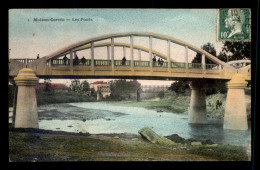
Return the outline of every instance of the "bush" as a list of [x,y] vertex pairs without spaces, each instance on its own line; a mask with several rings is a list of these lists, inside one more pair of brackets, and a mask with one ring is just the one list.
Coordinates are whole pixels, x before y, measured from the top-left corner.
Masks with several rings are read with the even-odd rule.
[[158,94],[158,96],[160,99],[164,98],[165,94],[164,91],[160,91]]
[[184,81],[180,80],[182,81],[179,81],[172,83],[170,87],[169,88],[170,91],[174,91],[177,95],[182,94],[184,94],[186,91],[186,89],[189,89],[189,85],[188,82]]

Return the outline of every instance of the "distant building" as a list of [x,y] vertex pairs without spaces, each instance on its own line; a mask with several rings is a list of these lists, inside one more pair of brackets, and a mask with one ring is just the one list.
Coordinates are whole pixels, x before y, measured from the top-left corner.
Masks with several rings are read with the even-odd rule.
[[101,92],[103,98],[107,98],[105,97],[110,96],[111,92],[110,88],[108,83],[103,81],[98,81],[94,82],[89,85],[90,87],[90,89],[94,89],[95,92],[99,92],[97,91]]
[[[68,90],[68,88],[65,84],[57,83],[50,83],[50,87],[48,88],[55,90]],[[42,89],[42,90],[46,89],[46,83],[39,83],[36,85],[36,89]]]

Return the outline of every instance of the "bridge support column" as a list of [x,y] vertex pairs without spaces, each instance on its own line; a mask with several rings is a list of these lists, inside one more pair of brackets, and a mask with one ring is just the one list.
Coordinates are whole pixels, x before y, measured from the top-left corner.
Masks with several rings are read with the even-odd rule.
[[97,91],[97,101],[101,101],[102,99],[102,95],[100,91]]
[[15,123],[15,128],[39,128],[38,121],[38,112],[37,107],[36,92],[35,87],[38,82],[39,78],[37,78],[33,70],[32,70],[28,68],[24,68],[19,71],[18,75],[14,79],[18,87],[17,102],[16,108]]
[[224,120],[224,124],[223,128],[225,129],[242,130],[246,130],[248,129],[247,118],[246,110],[245,97],[245,92],[244,90],[247,84],[247,83],[244,78],[241,74],[237,74],[233,76],[231,81],[230,81],[226,84],[228,89],[226,102]]
[[199,81],[192,81],[190,84],[191,92],[191,96],[189,112],[189,123],[198,124],[204,124],[206,121],[206,108],[205,85],[205,81],[201,81],[197,80]]

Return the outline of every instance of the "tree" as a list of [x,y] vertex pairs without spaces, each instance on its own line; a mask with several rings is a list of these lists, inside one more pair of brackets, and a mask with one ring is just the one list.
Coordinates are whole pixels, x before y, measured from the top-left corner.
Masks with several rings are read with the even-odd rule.
[[169,88],[170,91],[174,91],[175,93],[179,95],[180,94],[184,94],[186,91],[186,89],[189,89],[189,85],[188,82],[180,80],[181,81],[173,82]]
[[[213,44],[212,44],[208,42],[208,43],[203,45],[202,47],[201,45],[201,49],[205,50],[206,51],[214,56],[216,56],[216,50]],[[202,57],[202,55],[198,53],[197,53],[195,57],[193,58],[192,63],[201,63]],[[206,64],[213,64],[215,63],[210,60],[206,58],[205,61]]]
[[158,93],[158,97],[161,99],[164,98],[165,94],[163,90]]
[[84,81],[80,84],[81,88],[82,91],[86,92],[90,90],[90,88],[89,84],[86,80]]
[[209,95],[219,93],[225,94],[227,91],[227,89],[225,83],[221,81],[217,80],[207,80],[207,84],[205,93],[207,94],[205,95]]
[[70,87],[69,85],[70,90],[75,91],[80,91],[81,90],[80,81],[76,79],[72,81],[71,82]]
[[236,60],[251,59],[251,42],[235,41],[225,41],[223,45],[222,50],[217,57],[221,60],[225,62]]
[[130,94],[132,93],[136,94],[138,89],[140,88],[141,84],[137,81],[135,80],[131,81],[127,81],[124,79],[120,79],[122,80],[114,80],[109,82],[109,84],[111,92],[111,98],[113,98],[117,100],[121,100],[127,98],[129,98]]

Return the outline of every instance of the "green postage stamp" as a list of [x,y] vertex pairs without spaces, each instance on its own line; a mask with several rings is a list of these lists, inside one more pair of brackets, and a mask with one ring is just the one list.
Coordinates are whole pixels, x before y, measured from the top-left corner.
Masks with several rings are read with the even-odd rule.
[[223,9],[219,9],[218,11],[217,20],[217,41],[250,41],[251,39],[251,11],[250,9],[242,8],[227,8]]

